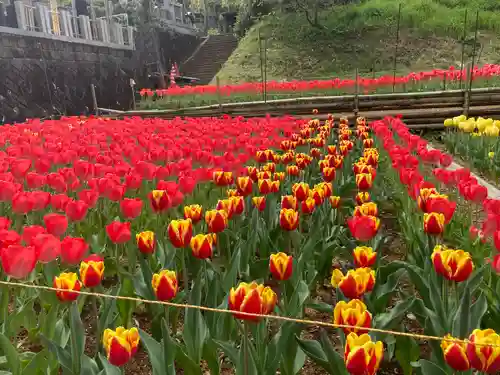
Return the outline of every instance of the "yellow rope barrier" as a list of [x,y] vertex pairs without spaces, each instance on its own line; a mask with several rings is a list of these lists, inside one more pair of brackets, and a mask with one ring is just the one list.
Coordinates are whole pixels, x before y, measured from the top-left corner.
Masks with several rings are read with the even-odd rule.
[[[132,301],[141,303],[163,305],[178,308],[182,308],[195,309],[208,312],[231,314],[237,313],[241,316],[253,317],[311,325],[322,326],[330,328],[353,329],[359,330],[360,327],[349,325],[338,324],[304,319],[300,319],[276,315],[269,315],[240,312],[226,309],[222,309],[203,306],[162,301],[142,299],[142,298],[113,295],[91,292],[62,289],[46,286],[5,281],[0,281],[0,285],[58,292],[70,292],[75,294],[105,298],[111,299]],[[395,331],[372,328],[364,328],[363,326],[362,330],[371,332],[409,337],[424,341],[445,341],[454,343],[465,344],[472,343],[467,339],[459,339]],[[494,344],[489,344],[473,343],[478,346],[500,347],[500,345]]]

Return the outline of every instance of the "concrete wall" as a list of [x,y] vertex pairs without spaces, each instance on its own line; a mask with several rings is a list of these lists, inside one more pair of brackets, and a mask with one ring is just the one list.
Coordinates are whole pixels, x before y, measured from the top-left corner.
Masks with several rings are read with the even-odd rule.
[[[130,109],[132,97],[129,81],[131,77],[137,82],[138,88],[148,86],[148,71],[156,57],[150,48],[140,48],[136,49],[126,46],[112,45],[96,41],[85,41],[16,29],[0,27],[0,123],[9,123],[35,117],[44,117],[60,114],[74,115],[88,113],[94,109],[90,89],[91,84],[95,85],[99,107],[122,109]],[[160,33],[160,42],[162,55],[167,71],[169,63],[175,61],[179,64],[191,54],[199,43],[195,36],[172,33]],[[136,38],[136,47],[144,47],[146,43]]]

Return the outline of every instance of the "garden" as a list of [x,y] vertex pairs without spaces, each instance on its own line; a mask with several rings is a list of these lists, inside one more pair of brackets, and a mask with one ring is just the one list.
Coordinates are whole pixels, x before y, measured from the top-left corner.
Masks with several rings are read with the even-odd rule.
[[[320,121],[316,110],[309,118],[279,117],[250,118],[223,116],[219,118],[135,118],[67,117],[56,120],[34,120],[1,128],[0,217],[1,304],[0,313],[0,374],[24,375],[217,374],[256,375],[329,374],[342,375],[407,374],[439,375],[500,373],[500,200],[492,199],[468,168],[449,169],[455,152],[461,153],[463,137],[487,142],[468,133],[498,132],[497,122],[463,118],[451,119],[443,136],[456,148],[448,151],[431,147],[426,139],[411,133],[400,116],[369,122],[359,116],[354,124],[330,114]],[[494,155],[483,162],[495,164],[496,149],[487,149]]]
[[404,75],[386,74],[378,76],[374,74],[349,78],[337,78],[319,80],[285,81],[267,81],[225,85],[176,86],[165,89],[141,89],[139,93],[141,100],[139,105],[141,109],[152,109],[181,108],[206,105],[243,102],[311,97],[330,95],[362,94],[404,92],[416,92],[465,89],[471,79],[473,87],[497,87],[500,73],[500,65],[492,64],[486,64],[482,66],[475,66],[470,76],[468,68],[451,66],[447,69],[436,69],[414,72]]

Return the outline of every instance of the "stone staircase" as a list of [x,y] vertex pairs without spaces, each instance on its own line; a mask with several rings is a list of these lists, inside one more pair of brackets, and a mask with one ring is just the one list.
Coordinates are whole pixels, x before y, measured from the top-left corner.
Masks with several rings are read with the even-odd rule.
[[200,79],[199,84],[209,84],[236,48],[238,43],[237,38],[230,34],[225,35],[210,35],[203,41],[195,51],[180,67],[180,72],[182,76],[188,76]]

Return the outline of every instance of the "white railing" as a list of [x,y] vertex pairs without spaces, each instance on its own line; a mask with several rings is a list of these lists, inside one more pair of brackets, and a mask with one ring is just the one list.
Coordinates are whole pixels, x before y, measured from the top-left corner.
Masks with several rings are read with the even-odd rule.
[[89,16],[81,15],[74,17],[71,11],[62,8],[55,12],[51,11],[49,7],[43,3],[27,4],[20,0],[16,0],[15,5],[18,27],[25,30],[88,40],[98,41],[106,43],[131,46],[134,47],[134,28],[123,23],[128,20],[119,14],[117,17],[112,16],[108,19],[104,17],[91,20]]

